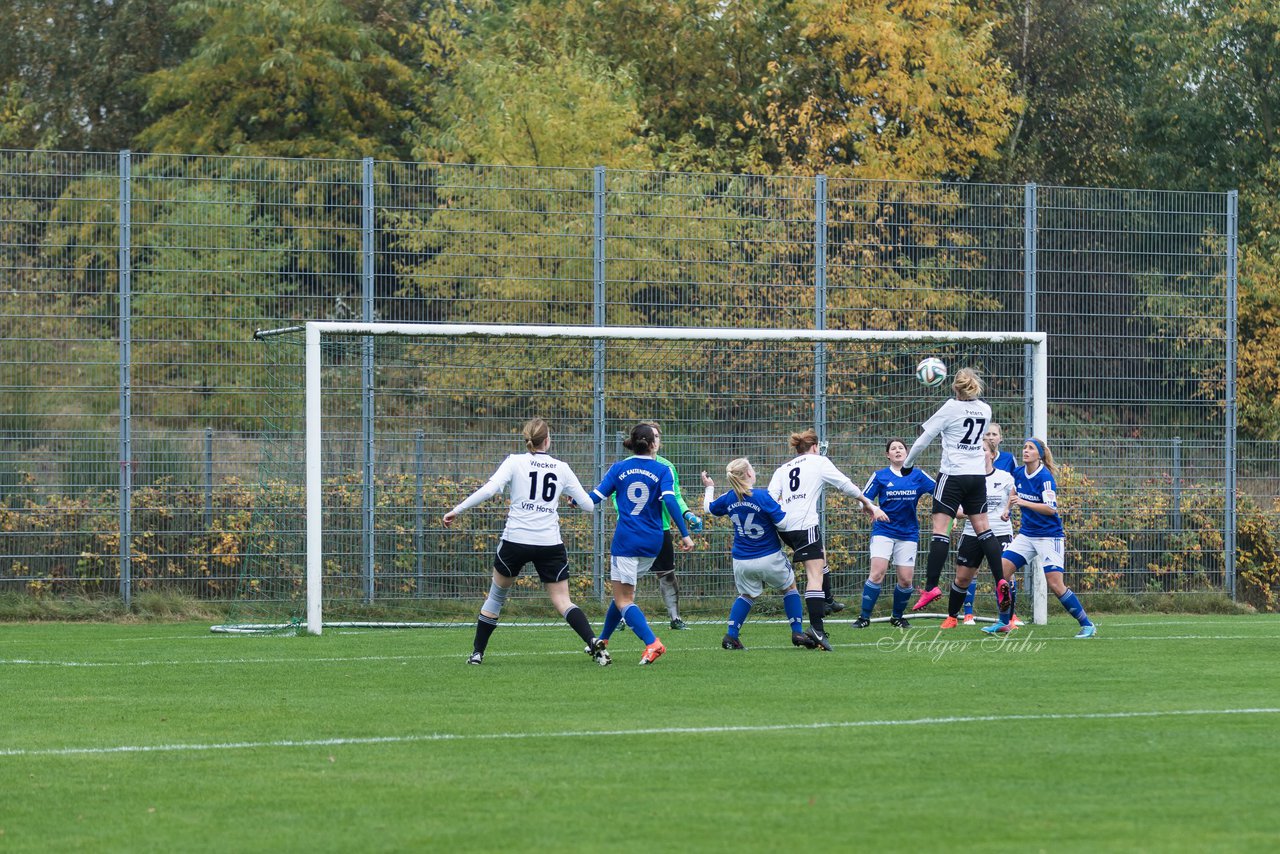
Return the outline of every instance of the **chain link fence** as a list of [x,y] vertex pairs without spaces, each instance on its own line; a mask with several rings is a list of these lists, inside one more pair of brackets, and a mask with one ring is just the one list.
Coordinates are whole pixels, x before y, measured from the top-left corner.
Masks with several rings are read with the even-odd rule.
[[[1049,333],[1049,438],[1067,472],[1069,572],[1077,589],[1127,592],[1217,590],[1262,605],[1275,604],[1252,574],[1261,546],[1236,540],[1247,527],[1236,503],[1276,527],[1275,449],[1236,441],[1234,383],[1236,195],[1226,194],[619,171],[111,153],[0,151],[0,389],[0,589],[57,594],[95,592],[123,596],[160,586],[230,600],[252,536],[255,490],[261,489],[261,414],[271,390],[255,331],[314,319],[653,326],[1040,331]],[[432,528],[439,509],[415,498],[386,516],[377,510],[379,484],[415,476],[417,429],[382,437],[377,456],[355,435],[351,471],[362,489],[369,569],[404,561],[404,540],[388,530]],[[844,588],[857,588],[866,572],[865,542],[841,559]],[[1001,416],[1015,454],[1030,414],[1027,402]],[[675,458],[693,503],[698,471],[719,461]],[[821,430],[832,429],[818,400],[812,412]]]

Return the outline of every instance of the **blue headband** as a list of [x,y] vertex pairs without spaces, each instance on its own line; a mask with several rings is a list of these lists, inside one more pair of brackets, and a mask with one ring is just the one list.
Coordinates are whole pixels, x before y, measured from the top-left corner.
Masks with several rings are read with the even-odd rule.
[[1043,442],[1033,437],[1028,437],[1024,442],[1029,442],[1035,445],[1038,451],[1042,461],[1047,459],[1045,446]]

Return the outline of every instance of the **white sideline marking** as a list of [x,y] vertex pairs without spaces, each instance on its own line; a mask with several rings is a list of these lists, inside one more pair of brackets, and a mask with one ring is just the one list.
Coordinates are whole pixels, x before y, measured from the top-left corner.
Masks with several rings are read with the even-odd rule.
[[295,748],[416,743],[450,741],[555,739],[658,735],[707,735],[882,727],[942,725],[962,723],[997,723],[1058,720],[1110,720],[1143,718],[1279,714],[1280,708],[1243,708],[1085,713],[1060,713],[939,717],[896,720],[875,720],[740,726],[643,728],[620,730],[603,730],[474,734],[437,733],[417,735],[199,744],[125,745],[110,747],[76,747],[39,749],[11,748],[0,749],[0,756],[24,757],[239,750],[267,748]]
[[[308,663],[395,662],[442,660],[465,658],[463,651],[416,655],[380,655],[358,656],[242,658],[175,660],[151,660],[104,662],[34,659],[0,659],[0,666],[38,666],[68,668],[111,668],[116,667],[261,665],[272,665]],[[1280,635],[1205,635],[1109,636],[1101,634],[1091,639],[1091,644],[1136,641],[1216,641],[1239,640],[1251,641],[1280,640]],[[899,634],[881,634],[874,640],[850,642],[834,641],[836,649],[879,649],[887,643],[884,639],[895,642],[904,636]],[[486,653],[493,657],[515,657],[567,655],[580,656],[581,650],[523,651],[516,650]],[[1072,636],[1046,637],[1029,635],[1036,627],[1020,629],[1002,639],[1018,640],[1030,636],[1037,642],[1067,642],[1077,640]],[[985,635],[972,637],[938,633],[948,643],[975,644],[990,643],[1002,640]],[[681,652],[698,652],[719,650],[718,646],[684,646],[674,649]],[[763,650],[790,650],[790,644],[755,644],[752,648]],[[918,644],[925,645],[930,637],[922,631],[914,636]]]

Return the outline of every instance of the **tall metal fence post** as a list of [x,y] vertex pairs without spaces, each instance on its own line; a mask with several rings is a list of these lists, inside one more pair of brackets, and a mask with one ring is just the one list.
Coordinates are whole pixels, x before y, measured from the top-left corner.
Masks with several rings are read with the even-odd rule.
[[1237,374],[1238,272],[1237,263],[1238,241],[1238,191],[1232,190],[1227,194],[1226,203],[1227,225],[1227,263],[1226,374],[1225,400],[1226,404],[1224,551],[1224,584],[1227,594],[1236,600],[1237,498],[1237,457],[1236,453],[1237,433]]
[[[816,330],[825,330],[827,318],[827,262],[828,236],[827,225],[828,185],[827,176],[819,174],[815,178],[814,197],[815,201],[814,218],[814,299],[815,307],[814,324]],[[827,429],[827,403],[826,390],[827,346],[825,342],[816,342],[814,346],[814,427],[822,444],[829,441]],[[820,524],[824,531],[827,527],[824,497],[820,494],[818,501]]]
[[120,424],[119,447],[120,470],[119,479],[119,521],[120,593],[125,606],[130,606],[132,592],[131,563],[132,530],[131,523],[132,478],[131,385],[131,151],[122,149],[118,156],[119,188],[118,272],[119,288],[119,414]]
[[206,427],[204,433],[205,485],[204,532],[209,532],[212,527],[213,511],[214,467],[213,454],[213,427]]
[[417,595],[421,598],[425,593],[424,556],[425,538],[425,431],[418,431],[415,441],[415,524],[414,528],[415,558],[415,578]]
[[1180,436],[1175,436],[1172,441],[1172,513],[1171,525],[1175,538],[1181,534],[1182,524],[1181,502],[1182,498],[1182,440]]
[[[1024,186],[1024,331],[1030,332],[1037,331],[1037,247],[1038,201],[1037,184],[1030,183]],[[1036,362],[1032,345],[1024,345],[1024,435],[1033,435],[1035,422],[1034,375]],[[1024,568],[1023,588],[1031,594],[1031,603],[1044,602],[1043,588],[1046,584],[1040,568],[1040,558],[1034,557]],[[1015,459],[1020,459],[1019,455],[1015,454]]]
[[[827,262],[828,238],[827,220],[828,196],[828,181],[826,175],[817,175],[815,181],[814,271],[815,301],[815,329],[822,331],[827,328]],[[827,346],[824,342],[816,342],[814,353],[814,388],[815,426],[821,441],[828,439],[826,430],[827,412],[826,385]]]
[[[375,563],[374,502],[374,338],[367,335],[362,343],[362,426],[363,448],[362,531],[365,597],[367,603],[372,603],[375,595],[374,572]],[[374,320],[374,225],[373,158],[365,158],[363,162],[362,191],[362,274],[362,320],[367,323]]]
[[[1037,324],[1037,243],[1038,189],[1036,184],[1026,184],[1024,190],[1024,332],[1035,332]],[[1034,369],[1034,358],[1031,345],[1025,345],[1024,350],[1024,376],[1028,379],[1024,392],[1024,430],[1028,435],[1033,423],[1033,399],[1030,379]]]
[[[598,166],[593,169],[593,280],[594,287],[593,306],[594,325],[601,327],[606,324],[605,254],[606,246],[605,204],[606,178],[606,167]],[[594,459],[597,483],[604,476],[606,452],[605,445],[605,416],[604,393],[605,346],[602,338],[593,341],[593,433]],[[604,523],[603,514],[595,512],[592,516],[593,550],[593,590],[597,600],[604,597]]]

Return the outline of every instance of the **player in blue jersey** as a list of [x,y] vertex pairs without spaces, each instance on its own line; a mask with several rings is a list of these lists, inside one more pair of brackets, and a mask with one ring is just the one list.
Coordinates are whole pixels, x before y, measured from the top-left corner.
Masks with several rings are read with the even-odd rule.
[[587,616],[571,601],[568,588],[569,564],[560,529],[558,507],[561,496],[566,495],[582,507],[591,508],[592,502],[568,464],[549,455],[551,436],[547,422],[536,417],[524,424],[523,433],[528,453],[509,455],[488,481],[443,516],[442,523],[448,529],[459,514],[504,491],[509,497],[508,516],[495,557],[490,590],[479,615],[469,664],[480,665],[510,589],[526,564],[532,563],[553,604],[566,621],[587,644],[586,650],[601,666],[610,664],[609,652],[593,636]]
[[[1006,451],[1001,451],[1000,447],[1003,437],[1001,425],[993,422],[984,435],[985,444],[992,454],[991,469],[995,471],[1003,471],[1012,475],[1017,465],[1012,454]],[[973,626],[976,622],[973,610],[973,606],[976,593],[976,581],[972,581],[968,586],[963,607],[963,624]],[[1021,622],[1015,615],[1013,619],[1015,628],[1020,626]],[[1014,578],[1011,583],[1016,590],[1017,582]],[[993,522],[993,530],[997,527]],[[997,536],[1004,538],[997,532]]]
[[[674,545],[675,530],[664,504],[663,521],[664,536],[662,549],[652,569],[670,619],[670,627],[674,630],[682,630],[687,627],[679,612],[679,588],[675,572]],[[672,462],[659,454],[656,459],[671,469],[674,485],[674,495],[691,534],[699,534],[702,529],[702,520],[690,510],[682,494],[678,471]],[[653,421],[648,421],[657,433],[660,442],[662,437],[660,423]]]
[[[1079,622],[1080,630],[1075,637],[1081,639],[1094,637],[1097,631],[1075,594],[1064,583],[1064,530],[1057,506],[1057,491],[1052,454],[1044,440],[1029,437],[1025,442],[1022,455],[1024,465],[1015,470],[1014,476],[1021,516],[1020,531],[1003,553],[1003,570],[1006,581],[1037,555],[1040,559],[1046,582],[1066,610]],[[1012,628],[1009,617],[1013,606],[1013,595],[1008,598],[1008,608],[1001,607],[1000,621],[982,630],[992,634],[1007,632]]]
[[902,614],[913,591],[913,572],[919,545],[920,524],[917,513],[920,498],[934,491],[937,483],[919,468],[904,476],[900,467],[908,452],[903,440],[893,439],[885,445],[889,465],[873,474],[863,488],[863,494],[870,500],[877,500],[888,520],[874,522],[871,528],[869,577],[864,584],[860,616],[853,623],[853,628],[864,628],[870,625],[870,618],[891,561],[895,568],[897,580],[893,595],[891,625],[902,629],[910,626]]
[[792,563],[783,553],[777,527],[787,515],[766,489],[755,488],[756,473],[747,458],[737,458],[725,467],[731,490],[715,499],[715,483],[703,470],[702,479],[705,487],[704,510],[712,515],[729,517],[733,525],[731,556],[735,583],[739,595],[731,608],[727,631],[721,646],[728,650],[744,650],[739,633],[756,599],[766,587],[783,592],[783,608],[790,624],[792,645],[813,649],[819,645],[817,639],[803,631],[803,602],[797,588]]
[[667,650],[652,631],[644,614],[635,601],[635,589],[638,578],[652,568],[661,551],[664,537],[662,507],[666,507],[670,517],[680,530],[681,540],[678,546],[682,551],[691,551],[694,545],[674,494],[674,483],[671,469],[656,459],[660,444],[660,433],[650,424],[642,423],[635,426],[622,445],[634,455],[614,463],[591,494],[598,506],[610,496],[615,496],[618,517],[610,549],[610,574],[613,596],[607,610],[598,642],[606,645],[614,630],[623,621],[647,645],[639,664],[650,665]]
[[1001,424],[992,423],[984,435],[985,444],[991,451],[993,455],[992,467],[997,470],[1002,470],[1012,474],[1017,466],[1014,456],[1010,452],[999,450],[1003,439]]

